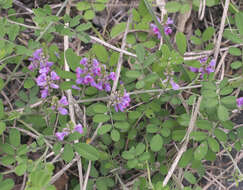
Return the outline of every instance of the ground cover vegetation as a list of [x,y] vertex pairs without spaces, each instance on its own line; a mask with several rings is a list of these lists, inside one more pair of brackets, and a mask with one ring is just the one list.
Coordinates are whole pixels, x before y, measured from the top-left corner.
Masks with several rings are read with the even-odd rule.
[[111,189],[136,190],[171,190],[232,189],[239,188],[242,180],[243,138],[243,128],[241,110],[243,106],[243,80],[242,75],[243,61],[243,2],[239,0],[135,0],[84,0],[80,1],[72,0],[35,1],[21,0],[0,0],[0,156],[0,190],[65,190],[107,190]]

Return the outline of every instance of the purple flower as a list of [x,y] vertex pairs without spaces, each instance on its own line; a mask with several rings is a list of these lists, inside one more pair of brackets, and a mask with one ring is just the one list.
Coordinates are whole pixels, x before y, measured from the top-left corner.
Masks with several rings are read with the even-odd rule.
[[75,131],[81,134],[83,133],[83,128],[81,124],[77,124],[74,129],[74,131]]
[[189,68],[192,72],[196,72],[200,73],[200,78],[202,79],[204,75],[205,74],[209,74],[215,71],[214,66],[215,68],[216,62],[213,58],[208,65],[203,64],[206,63],[208,58],[206,57],[202,57],[204,58],[200,58],[199,61],[202,65],[200,68],[189,67]]
[[214,67],[216,65],[216,61],[213,59],[212,59],[209,64],[209,66]]
[[98,89],[99,90],[103,90],[103,86],[102,82],[97,83],[99,84],[96,83],[94,87]]
[[47,76],[44,72],[43,74],[39,75],[36,80],[38,86],[43,87],[47,85]]
[[99,63],[97,59],[93,59],[93,67],[98,67],[99,65]]
[[198,72],[198,68],[195,68],[190,66],[190,68],[189,66],[190,71],[194,72]]
[[37,49],[33,54],[33,59],[38,60],[42,59],[41,58],[41,54],[43,53],[43,49],[41,48],[39,49]]
[[92,71],[94,76],[100,76],[101,72],[101,68],[99,67],[93,67]]
[[62,106],[67,106],[68,104],[68,102],[66,96],[64,96],[59,100],[59,104],[64,105]]
[[50,83],[50,87],[54,89],[58,89],[59,87],[59,85],[52,83]]
[[173,90],[177,90],[181,87],[179,85],[172,80],[170,80],[170,84],[172,85]]
[[61,115],[67,115],[68,114],[68,110],[62,107],[59,107],[58,110]]
[[111,87],[109,83],[105,83],[104,87],[105,85],[105,91],[110,92],[111,91]]
[[40,91],[41,93],[41,98],[45,99],[48,95],[48,88],[46,89],[44,89]]
[[39,69],[39,73],[40,73],[43,74],[41,73],[45,74],[49,73],[50,69],[49,67],[43,67]]
[[85,71],[85,70],[79,67],[77,67],[76,70],[76,77],[78,78],[87,71]]
[[166,25],[172,25],[174,22],[169,16],[167,19]]
[[51,80],[60,80],[60,78],[55,71],[51,71]]
[[130,104],[130,100],[131,102],[130,98],[129,93],[128,95],[125,91],[122,97],[119,97],[119,94],[116,98],[115,96],[115,100],[114,107],[116,112],[118,112],[120,110],[122,113]]
[[115,72],[111,72],[109,76],[109,80],[110,79],[114,81],[116,77],[116,76]]
[[40,62],[40,68],[49,67],[50,67],[55,63],[51,62],[47,61],[48,60],[44,60],[44,62]]
[[207,68],[205,69],[208,74],[214,72],[214,68],[210,67],[212,66],[207,66],[209,67],[205,67]]
[[164,31],[166,35],[170,35],[172,33],[172,29],[168,26],[165,26],[164,29]]
[[241,97],[236,100],[238,108],[239,106],[239,109],[242,105],[243,107],[243,97]]
[[34,71],[37,67],[38,69],[38,67],[37,63],[33,62],[28,66],[28,68],[30,71]]
[[65,132],[56,132],[56,134],[55,134],[59,141],[63,141],[64,137],[68,135],[70,133],[63,131]]
[[89,74],[85,76],[84,79],[84,84],[89,84],[94,81],[93,77]]
[[76,84],[84,84],[84,78],[80,77],[76,79]]
[[161,34],[158,27],[154,24],[150,24],[150,26],[154,34],[158,36],[156,37],[159,39],[161,39]]
[[206,62],[208,58],[206,57],[202,58],[201,59],[200,57],[199,62],[202,63]]
[[81,88],[77,87],[79,86],[73,85],[72,84],[72,88],[76,90],[81,90]]
[[81,58],[80,64],[84,65],[88,65],[87,64],[88,59],[87,58],[83,58],[82,60]]

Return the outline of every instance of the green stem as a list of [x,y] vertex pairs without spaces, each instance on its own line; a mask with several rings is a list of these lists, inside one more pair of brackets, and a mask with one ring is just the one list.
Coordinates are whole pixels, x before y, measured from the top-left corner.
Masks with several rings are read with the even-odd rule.
[[158,28],[159,28],[160,32],[162,35],[163,39],[164,39],[166,44],[167,44],[171,51],[173,48],[171,45],[171,44],[168,39],[165,33],[163,28],[157,19],[157,18],[152,9],[152,8],[147,0],[143,0],[146,6],[146,7],[153,19],[153,20]]
[[[40,35],[35,41],[38,42],[48,30],[50,28],[54,22],[50,22],[48,25]],[[65,0],[65,1],[62,5],[60,9],[58,11],[56,15],[57,16],[59,16],[62,11],[65,7],[69,0]]]

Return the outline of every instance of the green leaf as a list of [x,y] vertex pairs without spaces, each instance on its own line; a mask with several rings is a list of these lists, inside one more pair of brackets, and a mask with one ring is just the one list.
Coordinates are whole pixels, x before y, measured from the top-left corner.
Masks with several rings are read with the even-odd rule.
[[215,129],[214,132],[214,133],[218,140],[223,141],[221,142],[226,142],[227,140],[227,136],[224,131],[223,131],[219,129]]
[[73,71],[75,71],[77,67],[81,66],[80,65],[79,63],[81,58],[74,53],[74,51],[70,48],[65,51],[65,56],[68,64]]
[[0,78],[0,92],[2,90],[4,86],[4,82],[2,78]]
[[111,139],[116,142],[118,142],[120,139],[120,134],[118,130],[114,129],[111,131]]
[[0,118],[1,120],[4,116],[4,108],[3,103],[1,98],[0,101]]
[[24,88],[29,89],[33,87],[34,85],[35,87],[35,81],[31,79],[26,79],[28,80],[25,80],[24,84]]
[[229,53],[232,55],[237,56],[241,56],[242,53],[240,49],[235,47],[230,47],[229,49]]
[[213,36],[215,32],[215,29],[212,27],[208,27],[203,33],[202,38],[203,42],[205,42],[211,39],[212,39]]
[[176,141],[181,141],[184,137],[186,133],[186,131],[184,130],[174,130],[172,133],[172,139]]
[[4,134],[3,133],[6,129],[6,124],[5,123],[1,121],[0,124],[0,135]]
[[107,51],[105,47],[101,45],[98,44],[94,44],[92,48],[92,52],[96,55],[99,61],[106,63],[108,60],[109,56]]
[[11,179],[7,179],[5,180],[0,182],[0,184],[1,190],[12,190],[12,189],[14,186],[14,181]]
[[105,124],[107,125],[102,125],[98,130],[98,134],[101,135],[105,134],[111,130],[112,126],[109,124]]
[[75,145],[74,143],[74,148],[77,153],[84,158],[88,160],[95,161],[99,159],[99,153],[97,149],[90,145],[85,143],[76,143]]
[[124,130],[128,130],[130,127],[129,123],[127,122],[116,122],[114,125],[116,128]]
[[91,8],[91,4],[89,2],[83,1],[82,2],[78,2],[76,5],[76,7],[79,11],[83,11],[88,9]]
[[22,163],[18,165],[15,169],[15,173],[19,176],[21,176],[26,172],[27,168],[27,164],[26,163]]
[[201,129],[205,130],[209,130],[213,128],[211,127],[213,127],[211,122],[207,120],[199,120],[197,121],[196,122],[196,126]]
[[2,165],[8,166],[16,162],[16,160],[15,156],[11,156],[7,155],[8,156],[2,156],[1,161]]
[[80,26],[77,26],[75,30],[79,32],[83,32],[91,28],[92,26],[92,25],[89,21],[88,23],[84,23],[79,25]]
[[64,150],[61,156],[64,161],[69,162],[73,159],[74,155],[73,149],[71,145],[69,144],[65,144],[64,149]]
[[108,115],[102,114],[96,114],[93,118],[93,120],[95,123],[99,123],[108,121],[110,118]]
[[191,137],[196,141],[201,141],[207,138],[208,134],[204,132],[198,131],[192,131],[190,135],[190,137]]
[[195,36],[191,36],[190,39],[192,43],[196,45],[200,45],[202,42],[203,41],[199,38]]
[[196,179],[194,175],[190,172],[186,171],[184,174],[184,178],[190,183],[192,184],[196,184]]
[[239,30],[239,32],[242,36],[243,34],[243,12],[239,12],[235,14],[235,21],[236,25]]
[[195,160],[203,160],[201,159],[205,158],[206,155],[208,150],[208,145],[206,141],[205,141],[201,143],[196,149],[194,153],[194,156]]
[[145,51],[144,47],[140,44],[138,44],[135,48],[136,53],[138,61],[141,63],[145,62],[144,61],[145,55]]
[[220,100],[223,105],[228,108],[231,109],[237,108],[236,103],[236,97],[234,96],[228,96],[224,97]]
[[21,145],[17,150],[17,155],[19,156],[24,155],[29,151],[29,147],[25,144],[23,145]]
[[186,51],[187,47],[187,41],[185,36],[182,32],[178,32],[176,35],[176,44],[179,51],[183,56]]
[[98,103],[92,106],[92,107],[95,113],[106,113],[107,112],[107,108],[104,104],[100,103]]
[[86,12],[85,10],[84,18],[87,20],[92,20],[95,16],[95,14],[93,10],[87,10]]
[[139,80],[136,84],[136,88],[139,89],[143,88],[145,85],[145,84],[144,80]]
[[133,151],[126,151],[122,152],[122,157],[127,160],[134,159],[135,157],[135,155]]
[[159,127],[153,124],[149,124],[146,128],[146,132],[149,133],[157,133],[159,129]]
[[145,145],[142,143],[138,143],[138,145],[137,145],[135,150],[136,156],[140,155],[141,154],[145,151]]
[[163,145],[163,141],[162,137],[158,134],[157,134],[153,136],[150,143],[151,150],[154,152],[158,152],[162,147]]
[[114,38],[120,34],[125,31],[126,25],[126,23],[125,22],[121,22],[121,23],[114,25],[114,26],[111,31],[110,36],[111,34],[111,38]]
[[181,7],[181,4],[178,2],[174,1],[171,1],[167,2],[165,7],[168,13],[174,13],[179,11]]
[[220,147],[217,141],[218,140],[213,139],[215,138],[209,137],[208,138],[208,144],[210,148],[213,152],[219,152],[219,149]]
[[188,149],[186,152],[184,152],[180,160],[178,165],[183,168],[185,168],[190,162],[193,158],[193,148]]
[[20,145],[21,135],[20,137],[20,132],[16,129],[10,129],[9,136],[10,142],[13,146],[17,147]]
[[138,78],[141,74],[142,73],[136,70],[130,70],[126,72],[126,77],[131,78]]
[[228,111],[223,105],[219,105],[217,109],[217,114],[220,121],[225,121],[229,120],[229,115]]
[[61,77],[63,79],[69,79],[76,80],[76,75],[74,73],[67,71],[61,70],[63,69],[58,68],[57,70],[56,68],[56,72],[60,78]]
[[160,131],[160,134],[161,132],[162,136],[167,137],[169,137],[171,133],[171,131],[169,127],[163,127]]
[[229,65],[232,67],[230,68],[235,69],[240,69],[238,68],[242,67],[242,62],[240,61],[235,61]]
[[108,190],[107,184],[105,178],[98,178],[96,181],[96,186],[97,190]]
[[189,11],[190,11],[191,8],[189,7],[191,7],[190,4],[186,3],[183,3],[180,9],[180,13],[184,14],[185,13]]
[[78,25],[79,23],[80,25],[80,19],[83,17],[80,15],[79,15],[75,16],[75,17],[71,19],[69,26],[70,27],[74,27]]

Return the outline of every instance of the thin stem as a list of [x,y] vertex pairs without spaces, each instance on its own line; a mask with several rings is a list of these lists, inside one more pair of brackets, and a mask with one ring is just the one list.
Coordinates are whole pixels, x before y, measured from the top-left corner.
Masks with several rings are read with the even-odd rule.
[[[36,40],[36,42],[38,42],[48,30],[52,25],[54,22],[51,21],[46,28],[45,28],[43,32],[42,31],[40,35]],[[57,13],[56,16],[59,16],[62,11],[65,7],[69,0],[65,0],[65,1],[60,8]]]

